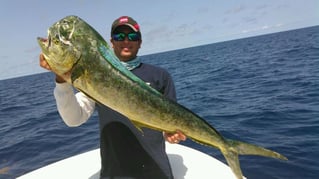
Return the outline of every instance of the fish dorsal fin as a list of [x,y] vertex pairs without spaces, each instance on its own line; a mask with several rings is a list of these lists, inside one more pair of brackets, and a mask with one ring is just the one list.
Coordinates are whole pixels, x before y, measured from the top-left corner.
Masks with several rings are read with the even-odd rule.
[[110,64],[117,70],[134,82],[138,84],[143,88],[146,89],[154,94],[161,96],[162,96],[162,94],[148,85],[142,80],[139,78],[126,68],[109,48],[108,44],[105,41],[105,44],[100,44],[99,47],[99,51],[106,61]]

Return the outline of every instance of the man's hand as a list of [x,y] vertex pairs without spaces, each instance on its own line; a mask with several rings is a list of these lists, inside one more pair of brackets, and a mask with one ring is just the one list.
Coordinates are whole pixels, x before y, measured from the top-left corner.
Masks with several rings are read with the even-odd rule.
[[[39,63],[40,67],[41,67],[50,71],[51,71],[51,68],[45,59],[44,55],[41,53],[39,56]],[[58,83],[62,83],[66,82],[63,78],[57,75],[56,76],[56,82]]]
[[44,55],[41,53],[39,56],[39,61],[40,67],[41,67],[50,71],[51,71],[51,69],[49,65],[45,59]]
[[180,131],[179,130],[174,133],[168,133],[164,132],[164,136],[165,140],[172,144],[175,144],[180,142],[181,141],[185,141],[187,139],[186,135],[185,135]]

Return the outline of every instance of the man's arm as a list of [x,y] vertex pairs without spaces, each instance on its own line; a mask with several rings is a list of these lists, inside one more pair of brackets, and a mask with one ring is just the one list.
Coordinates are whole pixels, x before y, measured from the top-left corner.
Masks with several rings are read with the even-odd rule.
[[66,124],[67,125],[71,127],[75,127],[80,125],[86,122],[92,114],[94,111],[95,106],[95,102],[91,99],[85,95],[83,93],[79,92],[74,95],[74,93],[73,89],[71,85],[67,83],[56,83],[56,86],[54,90],[54,94],[56,101],[58,111],[61,117]]
[[[95,106],[95,102],[86,96],[82,93],[77,93],[75,96],[73,89],[70,85],[66,83],[64,79],[56,74],[56,86],[54,90],[54,94],[56,101],[58,111],[63,120],[68,126],[73,127],[78,126],[87,121],[90,116],[91,116],[94,110]],[[41,53],[39,56],[39,63],[40,67],[41,67],[50,71],[51,71],[51,69],[49,65],[46,61],[44,55]],[[69,73],[64,74],[69,76]]]

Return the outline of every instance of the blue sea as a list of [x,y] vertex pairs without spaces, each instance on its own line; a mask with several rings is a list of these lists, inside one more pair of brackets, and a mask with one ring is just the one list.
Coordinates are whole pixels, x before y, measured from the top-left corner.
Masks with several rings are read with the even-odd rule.
[[[167,69],[174,79],[179,102],[205,119],[226,137],[244,141],[262,146],[276,151],[286,156],[289,160],[285,161],[257,156],[240,156],[241,167],[245,176],[249,179],[310,179],[319,178],[319,26],[301,29],[230,41],[142,56],[144,62],[154,64]],[[8,170],[4,174],[0,174],[0,178],[14,178],[41,167],[76,154],[91,150],[99,147],[99,135],[98,122],[96,112],[88,122],[79,127],[71,128],[65,125],[57,112],[53,95],[54,77],[50,72],[4,80],[0,80],[0,170]],[[218,150],[197,144],[187,139],[183,144],[204,152],[226,162]]]

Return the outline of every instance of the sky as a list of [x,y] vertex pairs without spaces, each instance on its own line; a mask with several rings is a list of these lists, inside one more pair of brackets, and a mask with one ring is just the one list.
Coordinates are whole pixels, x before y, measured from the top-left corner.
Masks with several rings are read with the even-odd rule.
[[278,32],[319,25],[319,0],[162,0],[158,1],[144,0],[138,0],[134,1],[128,0],[56,0],[52,1],[36,0],[1,0],[0,5],[0,80],[45,72],[39,65],[40,48],[36,41],[36,37],[46,37],[48,28],[57,21],[69,15],[74,15],[78,16],[87,22],[93,27],[109,42],[111,25],[114,20],[123,15],[131,16],[139,23],[143,37],[142,46],[138,55],[145,55],[208,44]]

